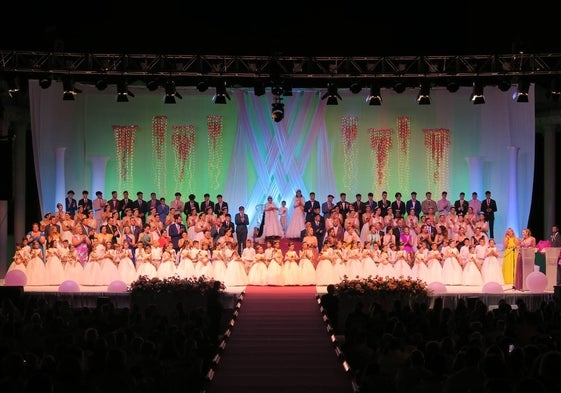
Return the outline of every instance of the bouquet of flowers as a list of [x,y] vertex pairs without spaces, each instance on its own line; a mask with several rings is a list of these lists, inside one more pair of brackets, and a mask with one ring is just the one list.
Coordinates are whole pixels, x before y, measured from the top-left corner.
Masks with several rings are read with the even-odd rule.
[[335,294],[340,295],[361,296],[381,298],[386,297],[396,297],[414,299],[426,298],[431,293],[426,282],[408,277],[393,278],[391,277],[380,277],[380,276],[349,280],[346,276],[341,282],[335,285]]
[[191,293],[205,294],[211,291],[224,291],[225,287],[222,282],[203,276],[199,277],[181,278],[177,276],[162,279],[158,278],[151,278],[147,276],[140,276],[136,281],[132,282],[129,288],[129,293],[134,294],[144,293],[147,294],[172,293],[182,293],[186,294]]

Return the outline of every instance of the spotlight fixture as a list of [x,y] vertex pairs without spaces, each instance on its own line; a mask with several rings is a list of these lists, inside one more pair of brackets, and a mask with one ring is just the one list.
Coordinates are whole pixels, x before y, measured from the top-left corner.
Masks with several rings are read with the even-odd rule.
[[417,97],[417,101],[419,105],[430,105],[431,101],[430,92],[430,83],[427,81],[423,81],[420,86],[420,90]]
[[369,104],[367,105],[376,106],[380,106],[382,102],[381,89],[379,84],[375,82],[371,84],[370,91],[370,92],[365,101]]
[[128,96],[132,97],[136,97],[135,96],[129,89],[128,91],[128,85],[126,81],[121,81],[117,83],[117,102],[128,102]]
[[448,92],[453,93],[457,92],[459,90],[460,86],[458,82],[454,80],[450,80],[447,84],[446,87],[448,91]]
[[403,93],[406,89],[406,85],[402,81],[398,81],[394,84],[393,89],[394,91],[399,94]]
[[95,84],[97,90],[101,91],[105,90],[108,86],[108,83],[106,79],[104,78],[100,78],[102,79],[97,80]]
[[39,84],[42,89],[46,89],[50,87],[52,83],[52,78],[49,76],[44,76],[39,79]]
[[561,95],[561,79],[557,78],[554,78],[551,82],[551,86],[550,93],[552,101],[556,102],[560,100],[559,99]]
[[517,101],[515,102],[524,103],[528,103],[529,101],[529,91],[530,83],[528,79],[524,77],[521,77],[518,83],[517,91],[514,93],[513,98]]
[[357,94],[361,92],[362,88],[361,84],[357,82],[352,82],[349,88],[350,90],[353,94]]
[[231,99],[229,95],[226,90],[226,83],[224,82],[219,82],[216,87],[216,93],[213,97],[212,99],[215,104],[226,104],[226,99],[230,100]]
[[18,81],[15,76],[9,76],[6,80],[6,81],[8,88],[8,93],[11,98],[13,98],[17,95],[20,90],[20,87]]
[[263,81],[259,80],[257,80],[254,85],[254,92],[255,96],[263,96],[265,93],[265,85]]
[[62,78],[63,88],[63,100],[75,100],[75,97],[77,94],[83,92],[79,89],[75,88],[74,83],[74,82],[70,76],[65,76]]
[[338,105],[338,99],[342,100],[342,97],[338,94],[338,90],[336,85],[333,83],[328,83],[327,90],[327,92],[323,94],[324,95],[320,98],[323,100],[327,98],[327,102],[326,105]]
[[176,85],[174,81],[172,80],[168,80],[165,85],[165,89],[164,102],[166,104],[175,104],[176,102],[175,97],[182,99],[182,96],[176,90]]
[[159,87],[159,83],[157,79],[151,79],[146,82],[146,86],[148,90],[152,92],[153,91],[157,90]]
[[272,119],[277,123],[283,120],[284,116],[284,103],[282,103],[282,97],[278,96],[275,96],[274,101],[272,104]]
[[205,80],[201,81],[197,84],[197,90],[200,92],[204,92],[208,90],[208,84]]
[[511,81],[507,78],[502,78],[498,81],[498,85],[497,85],[500,91],[504,92],[508,91],[511,87]]
[[271,87],[271,93],[275,96],[280,96],[284,95],[284,89],[282,85],[281,85],[276,84]]
[[472,101],[474,105],[483,104],[485,103],[484,90],[484,86],[482,82],[480,81],[476,81],[474,82],[473,83],[473,88],[471,96],[471,101]]

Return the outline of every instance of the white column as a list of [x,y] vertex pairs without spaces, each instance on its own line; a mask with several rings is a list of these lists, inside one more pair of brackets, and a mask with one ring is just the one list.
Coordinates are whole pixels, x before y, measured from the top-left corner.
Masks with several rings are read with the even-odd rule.
[[484,160],[482,156],[473,156],[469,157],[465,157],[468,164],[469,174],[469,184],[471,188],[468,193],[466,189],[466,195],[471,195],[472,192],[477,192],[480,200],[484,192],[483,187],[483,166]]
[[105,199],[107,196],[105,190],[105,175],[107,162],[109,158],[108,156],[92,156],[90,159],[91,163],[92,177],[92,193],[95,197],[95,192],[99,191],[103,192]]
[[[64,207],[64,204],[66,195],[65,172],[65,153],[66,147],[57,147],[55,151],[55,165],[56,169],[55,178],[55,203],[62,203]],[[56,211],[56,205],[51,207],[47,207],[47,211]]]
[[516,197],[518,194],[518,156],[520,148],[515,146],[507,146],[508,154],[508,161],[509,159],[508,174],[509,178],[508,185],[508,195],[512,197],[506,207],[506,228],[510,227],[515,228],[522,228],[526,225],[519,222],[519,213],[518,198]]

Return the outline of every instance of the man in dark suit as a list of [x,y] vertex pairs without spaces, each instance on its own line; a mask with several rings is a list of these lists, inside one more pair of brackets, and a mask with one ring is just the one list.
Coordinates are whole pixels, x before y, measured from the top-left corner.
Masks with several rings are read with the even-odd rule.
[[381,216],[384,217],[387,215],[388,211],[391,207],[391,201],[387,199],[387,191],[383,191],[382,194],[382,199],[377,202],[377,207],[381,209]]
[[321,210],[324,218],[329,218],[330,215],[332,210],[335,205],[336,204],[332,201],[334,200],[334,196],[330,194],[329,194],[327,198],[327,201],[322,203],[322,205]]
[[339,213],[341,214],[342,218],[342,222],[344,222],[349,211],[349,208],[350,204],[346,199],[346,193],[342,192],[341,194],[340,192],[340,201],[337,202],[337,206],[339,207]]
[[87,190],[83,190],[82,194],[83,198],[78,201],[78,206],[82,206],[83,208],[83,213],[87,215],[89,211],[91,211],[93,208],[92,200],[88,198],[89,193]]
[[402,201],[402,195],[399,191],[395,193],[395,198],[396,198],[391,204],[391,208],[393,212],[395,217],[405,217],[406,211],[406,206],[405,202]]
[[[227,202],[223,200],[223,196],[220,194],[216,195],[217,201],[214,205],[214,212],[216,216],[221,216],[219,215],[224,214],[224,208],[228,209],[228,204]],[[228,212],[227,210],[226,213]]]
[[178,242],[181,237],[183,232],[187,232],[187,228],[182,222],[182,218],[181,214],[176,214],[174,217],[174,223],[170,224],[167,229],[168,230],[168,234],[171,238],[171,240],[173,247],[176,252],[180,252],[180,248]]
[[369,192],[368,194],[367,201],[365,202],[367,206],[370,206],[371,212],[374,213],[377,207],[377,203],[374,199],[374,196],[372,192]]
[[319,210],[320,208],[318,207],[315,213],[314,217],[311,222],[312,227],[318,243],[318,250],[321,250],[323,242],[325,235],[325,222],[324,218],[320,215]]
[[75,194],[73,190],[69,190],[65,199],[65,211],[70,214],[70,215],[73,219],[78,207],[77,202],[74,198]]
[[220,236],[224,236],[226,233],[229,228],[230,228],[232,236],[235,232],[235,226],[231,219],[231,215],[229,213],[224,216],[224,220],[221,225],[220,232]]
[[191,215],[191,211],[193,208],[196,209],[197,215],[201,212],[199,203],[196,201],[196,197],[193,193],[188,196],[188,200],[184,205],[184,214],[187,216]]
[[139,191],[138,193],[137,191],[137,199],[132,202],[132,209],[138,209],[139,216],[141,219],[143,224],[144,223],[146,222],[146,215],[150,212],[149,203],[143,199],[143,192]]
[[214,202],[210,200],[210,195],[209,193],[205,193],[203,197],[204,199],[201,203],[200,208],[203,213],[207,213],[208,211],[208,209],[213,209],[210,211],[214,212]]
[[51,215],[49,221],[45,227],[44,231],[45,237],[47,240],[49,236],[53,227],[56,227],[58,233],[60,234],[62,233],[61,229],[61,225],[58,223],[58,219],[56,215]]
[[494,214],[497,210],[497,205],[495,200],[491,198],[491,192],[486,190],[485,195],[485,199],[481,203],[481,209],[485,216],[485,220],[489,223],[489,238],[494,238],[494,222],[495,218]]
[[157,210],[160,203],[160,201],[157,197],[156,193],[154,192],[153,191],[150,195],[150,200],[146,202],[149,204],[149,210],[150,212],[152,208],[155,208],[157,212]]
[[361,229],[363,224],[362,218],[362,216],[366,211],[366,203],[362,201],[362,195],[358,192],[355,196],[355,200],[352,204],[359,217],[359,224]]
[[240,255],[245,247],[248,233],[249,218],[245,211],[244,205],[239,207],[239,212],[235,214],[234,222],[236,226],[235,231],[238,244],[238,251]]
[[314,213],[316,208],[321,210],[321,206],[319,202],[315,198],[315,192],[310,192],[309,196],[311,196],[309,200],[305,202],[304,206],[305,218],[306,221],[310,221],[314,219]]
[[133,207],[132,203],[133,201],[129,198],[129,194],[128,191],[124,191],[123,194],[123,199],[120,200],[119,208],[120,216],[122,219],[125,215],[125,210],[130,208],[131,212]]
[[421,203],[417,198],[417,194],[414,190],[412,193],[411,191],[411,199],[406,202],[406,212],[409,214],[411,211],[411,209],[414,209],[416,217],[419,218],[422,210]]
[[119,212],[120,202],[118,198],[118,196],[117,191],[112,191],[111,194],[112,195],[111,199],[108,200],[107,203],[110,207],[110,211],[113,212],[117,211],[118,212]]
[[[454,202],[454,208],[457,216],[464,216],[468,211],[469,205],[468,201],[463,198],[465,198],[465,194],[464,192],[460,192],[459,197],[459,199]],[[479,212],[474,212],[477,213]]]
[[120,233],[117,225],[116,224],[115,219],[112,215],[108,220],[106,227],[107,229],[107,233],[112,234],[112,236],[111,240],[112,244],[117,244],[118,241],[120,237]]

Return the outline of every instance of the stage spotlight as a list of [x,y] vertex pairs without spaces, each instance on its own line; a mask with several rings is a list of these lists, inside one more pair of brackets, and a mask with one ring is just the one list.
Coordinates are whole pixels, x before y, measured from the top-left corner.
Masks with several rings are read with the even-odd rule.
[[216,92],[212,99],[215,104],[226,104],[226,99],[230,100],[231,99],[229,95],[226,90],[226,86],[225,82],[219,82],[216,87]]
[[50,87],[52,83],[52,80],[50,76],[46,76],[41,78],[40,77],[39,84],[42,89],[46,89]]
[[128,89],[128,83],[125,81],[121,81],[117,83],[117,102],[128,102],[128,97],[135,97],[135,95],[129,90]]
[[338,90],[336,85],[333,83],[328,83],[327,92],[323,94],[324,95],[320,98],[323,100],[327,98],[327,102],[326,105],[338,105],[338,99],[342,100],[342,97],[338,94]]
[[452,80],[448,82],[446,86],[448,91],[451,93],[454,93],[458,91],[460,87],[459,83],[457,81],[453,80]]
[[472,101],[474,105],[483,104],[485,103],[484,90],[484,86],[480,81],[477,81],[473,82],[473,88],[471,96],[471,101]]
[[254,87],[254,92],[255,96],[263,96],[265,93],[265,85],[263,81],[258,80],[258,81],[255,82]]
[[8,93],[11,98],[13,98],[17,95],[20,90],[20,86],[16,76],[9,76],[6,78],[6,82],[8,87]]
[[497,85],[500,91],[504,92],[508,91],[511,87],[511,82],[510,80],[506,78],[503,78],[498,81],[498,85]]
[[521,77],[518,83],[517,91],[514,93],[513,98],[517,101],[515,102],[524,103],[528,103],[529,101],[529,91],[530,83],[528,79],[524,77]]
[[382,102],[381,89],[379,84],[375,82],[371,84],[370,91],[370,92],[366,99],[366,101],[369,105],[374,106],[380,106]]
[[361,84],[357,82],[353,82],[350,86],[350,90],[353,94],[357,94],[361,92],[362,88]]
[[146,86],[149,91],[154,91],[158,89],[159,87],[159,82],[155,79],[151,79],[146,82]]
[[431,101],[430,92],[430,83],[427,81],[423,81],[420,86],[420,90],[417,97],[417,101],[419,105],[430,105]]
[[282,103],[282,98],[280,97],[276,97],[274,102],[272,104],[272,119],[277,123],[283,120],[284,116],[284,103]]
[[279,85],[273,85],[271,88],[271,93],[275,96],[281,96],[284,94],[284,90],[283,86]]
[[103,78],[96,81],[95,85],[97,89],[97,90],[101,91],[105,90],[108,86],[108,83],[106,79],[104,78]]
[[550,93],[552,101],[556,102],[560,100],[559,99],[561,95],[561,79],[557,78],[554,78],[551,82],[551,86]]
[[82,91],[74,87],[74,82],[70,76],[65,76],[62,78],[63,88],[63,100],[75,100],[75,96],[79,93],[83,92]]
[[172,80],[168,80],[165,85],[165,89],[164,102],[166,104],[175,104],[176,102],[175,97],[182,99],[182,97],[176,90],[176,85],[174,81]]
[[394,91],[399,94],[403,93],[406,89],[406,87],[405,83],[401,82],[402,81],[398,81],[394,84],[393,89]]
[[197,90],[200,92],[204,92],[208,90],[208,83],[205,81],[200,81],[197,85]]

